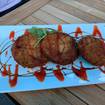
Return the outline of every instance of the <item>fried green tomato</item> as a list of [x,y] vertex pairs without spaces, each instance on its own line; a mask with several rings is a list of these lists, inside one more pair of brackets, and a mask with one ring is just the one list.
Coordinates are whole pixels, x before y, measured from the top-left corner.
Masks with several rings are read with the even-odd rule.
[[37,41],[37,38],[35,36],[29,35],[23,35],[18,38],[17,39],[14,43],[11,50],[12,52],[13,57],[16,62],[24,67],[32,68],[37,66],[41,66],[47,63],[47,59],[43,54],[41,51],[40,45],[39,45],[35,47],[34,46]]
[[46,36],[42,41],[41,45],[43,52],[48,58],[49,59],[53,62],[58,64],[65,65],[70,64],[78,57],[78,53],[76,47],[76,43],[73,37],[71,37],[67,34],[62,32],[53,32],[55,33],[51,33]]
[[89,36],[91,35],[87,36],[83,38],[79,41],[78,46],[80,53],[87,61],[96,66],[105,66],[105,45],[103,41],[104,40],[98,39],[100,38],[96,38],[93,36]]

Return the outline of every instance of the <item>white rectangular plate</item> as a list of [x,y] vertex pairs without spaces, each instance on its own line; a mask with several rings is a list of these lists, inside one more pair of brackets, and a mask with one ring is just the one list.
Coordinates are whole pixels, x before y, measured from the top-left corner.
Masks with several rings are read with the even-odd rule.
[[[15,87],[11,87],[9,83],[9,77],[7,76],[3,77],[0,73],[0,93],[9,92],[26,91],[33,90],[50,89],[54,88],[69,87],[74,86],[87,85],[92,84],[105,83],[105,74],[103,73],[98,69],[93,69],[95,70],[87,70],[88,79],[87,81],[83,80],[82,80],[74,74],[72,71],[72,70],[65,70],[66,73],[72,72],[71,74],[64,75],[64,81],[60,81],[54,76],[47,76],[43,82],[39,82],[36,78],[35,76],[23,77],[18,77],[17,85]],[[8,43],[5,42],[11,41],[9,39],[9,34],[11,31],[15,31],[15,36],[17,37],[22,35],[26,29],[33,27],[48,28],[50,28],[57,29],[58,25],[18,25],[16,26],[0,26],[0,50],[2,50],[2,46],[4,48],[3,44],[6,43],[6,46],[8,46]],[[68,33],[75,32],[77,27],[80,27],[82,31],[88,32],[87,33],[83,33],[84,37],[88,33],[92,34],[94,25],[97,25],[98,27],[98,28],[102,34],[102,37],[105,38],[105,24],[103,23],[99,23],[101,24],[62,24],[63,33],[64,32]],[[79,66],[80,66],[80,63],[78,62],[82,61],[84,66],[90,68],[94,66],[92,65],[87,62],[81,57],[79,57],[74,63]],[[7,57],[6,55],[5,57],[5,52],[0,56],[1,58],[1,62],[6,62],[8,57],[9,57],[11,53],[11,49],[10,51],[9,49]],[[24,69],[23,67],[19,66],[19,74],[23,74],[27,73],[27,68]],[[16,62],[13,59],[9,62],[12,64],[11,71],[12,69],[12,73],[14,73],[14,69]],[[55,65],[57,64],[49,63],[48,64],[49,68],[55,68]],[[64,67],[71,68],[71,65],[68,65]],[[74,34],[70,34],[73,36],[74,36]],[[53,75],[52,73],[51,75]]]

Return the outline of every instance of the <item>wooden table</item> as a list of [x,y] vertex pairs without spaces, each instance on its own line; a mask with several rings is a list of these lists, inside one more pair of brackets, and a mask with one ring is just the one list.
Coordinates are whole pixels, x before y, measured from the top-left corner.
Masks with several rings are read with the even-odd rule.
[[[0,24],[25,24],[54,24],[73,23],[88,23],[105,22],[105,0],[31,0],[24,5],[20,7],[8,14],[0,18]],[[38,91],[23,92],[17,93],[10,93],[9,95],[22,105],[105,105],[105,84],[101,84],[103,85],[95,85],[78,87],[68,88],[57,89]]]

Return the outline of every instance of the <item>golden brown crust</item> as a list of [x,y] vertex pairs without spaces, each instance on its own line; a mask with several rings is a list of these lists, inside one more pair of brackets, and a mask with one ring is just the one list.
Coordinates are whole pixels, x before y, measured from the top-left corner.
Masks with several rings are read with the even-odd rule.
[[41,53],[40,45],[36,47],[34,47],[35,43],[37,42],[37,38],[35,36],[29,35],[22,35],[24,36],[20,36],[16,41],[12,47],[12,54],[17,63],[18,63],[24,67],[32,68],[36,66],[40,66],[45,64],[46,62],[47,64],[47,58],[42,54],[44,53]]
[[105,45],[101,39],[96,38],[92,36],[87,36],[83,38],[79,41],[78,46],[80,53],[87,61],[94,65],[99,66],[103,66],[104,65],[105,67]]
[[46,36],[43,40],[41,44],[42,49],[43,47],[43,52],[45,53],[47,57],[55,63],[63,65],[66,65],[71,63],[76,59],[78,55],[77,53],[77,49],[75,48],[75,44],[76,44],[75,40],[67,34],[65,33],[59,32],[55,32],[57,33],[53,33],[51,34]]

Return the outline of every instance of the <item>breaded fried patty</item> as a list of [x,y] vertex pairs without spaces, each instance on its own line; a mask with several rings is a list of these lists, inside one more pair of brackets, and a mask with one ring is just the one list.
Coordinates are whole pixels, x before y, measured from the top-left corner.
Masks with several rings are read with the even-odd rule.
[[78,46],[80,53],[87,61],[94,65],[99,66],[103,66],[104,65],[105,67],[105,46],[104,42],[100,39],[96,38],[92,36],[87,36],[83,38],[79,41]]
[[50,34],[45,37],[42,42],[41,45],[43,51],[49,59],[55,63],[63,65],[66,65],[72,63],[77,57],[78,56],[76,46],[75,48],[76,43],[74,39],[67,34],[65,33],[60,32],[57,32]]
[[21,36],[17,39],[13,45],[11,51],[12,49],[12,54],[16,62],[24,67],[32,68],[36,66],[40,66],[45,64],[46,62],[47,64],[47,59],[43,54],[41,51],[40,45],[39,45],[36,47],[34,47],[35,43],[37,42],[37,38],[35,36],[29,35],[23,35]]

